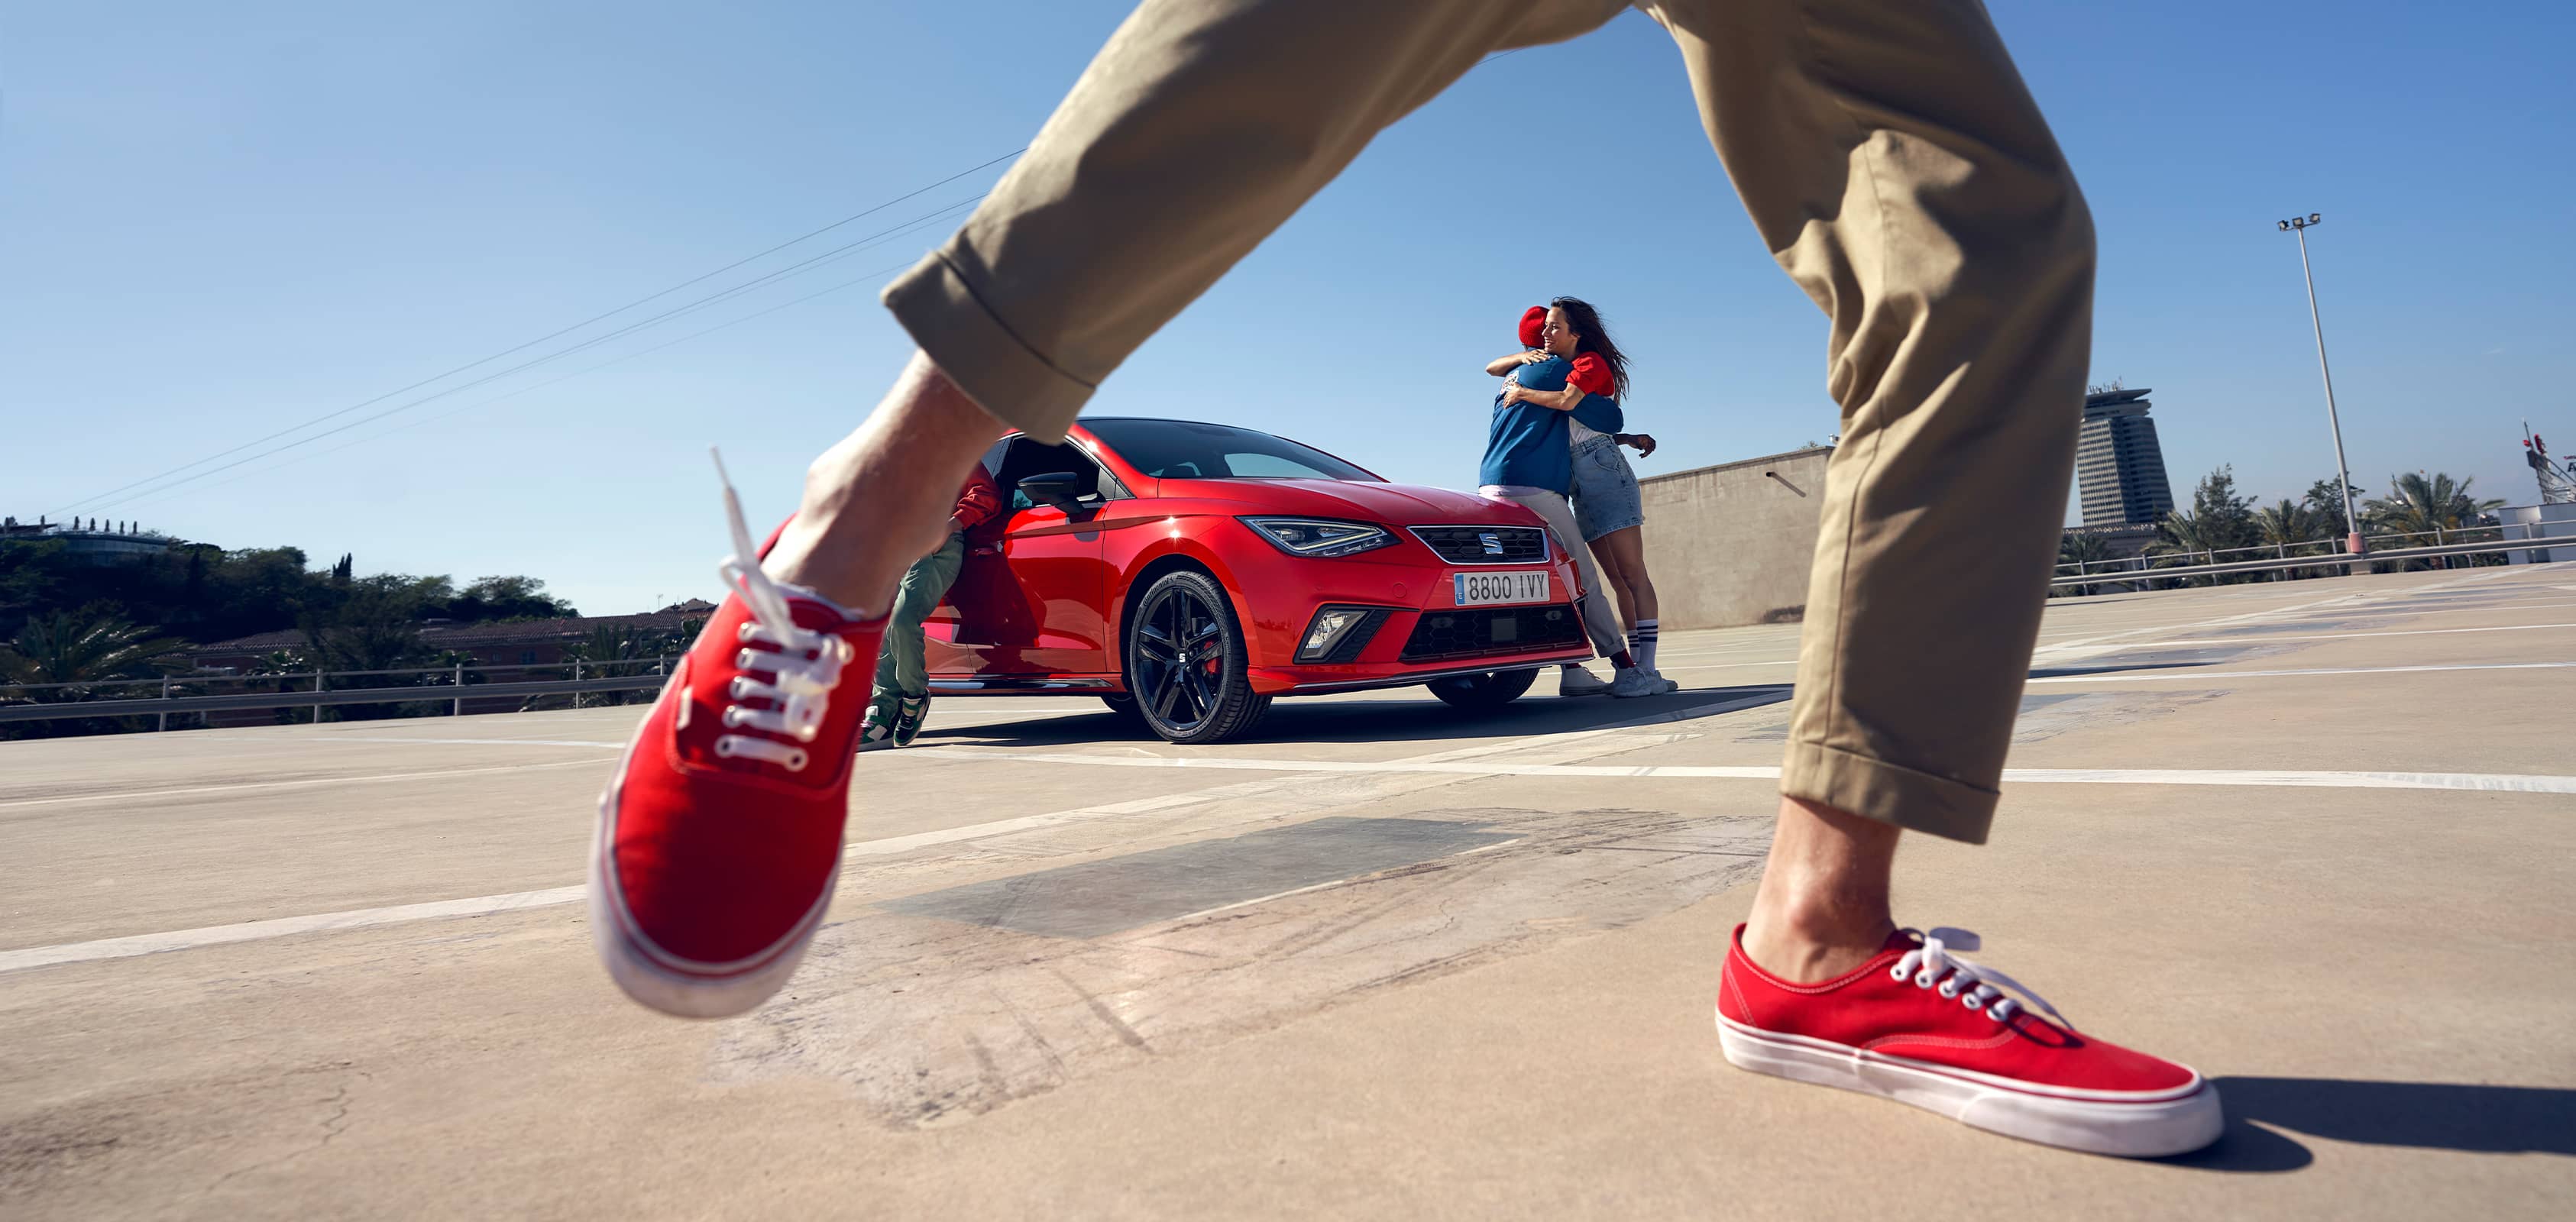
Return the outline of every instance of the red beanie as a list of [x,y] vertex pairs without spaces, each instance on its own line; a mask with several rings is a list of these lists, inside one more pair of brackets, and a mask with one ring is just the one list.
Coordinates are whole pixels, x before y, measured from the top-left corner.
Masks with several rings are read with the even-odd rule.
[[1542,329],[1549,309],[1545,306],[1531,306],[1523,315],[1519,324],[1519,339],[1524,349],[1535,349],[1540,346]]

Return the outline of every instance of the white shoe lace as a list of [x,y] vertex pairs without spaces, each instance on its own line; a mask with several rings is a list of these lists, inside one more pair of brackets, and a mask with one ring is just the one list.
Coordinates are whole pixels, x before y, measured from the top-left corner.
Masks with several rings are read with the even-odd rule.
[[1901,982],[1910,978],[1919,989],[1936,987],[1944,998],[1957,998],[1966,1009],[1981,1010],[2000,1024],[2021,1008],[2021,1000],[2003,994],[2007,988],[2019,994],[2064,1026],[2072,1026],[2049,1002],[2027,986],[1998,971],[1952,953],[1952,949],[1977,950],[1981,942],[1975,933],[1951,927],[1937,927],[1922,935],[1922,945],[1905,953],[1890,971],[1890,977]]
[[[796,625],[785,593],[762,571],[736,494],[717,452],[715,456],[736,553],[719,565],[720,576],[745,602],[751,616],[738,626],[737,674],[729,685],[722,721],[727,730],[745,727],[805,744],[815,740],[828,709],[828,700],[853,652],[846,639]],[[777,765],[791,772],[803,771],[811,759],[805,747],[745,734],[726,733],[718,737],[713,747],[718,757],[752,759]],[[753,708],[739,702],[754,698],[766,699],[771,707]],[[765,682],[754,676],[754,668],[770,672],[774,679]],[[756,642],[772,645],[774,652],[751,648]]]

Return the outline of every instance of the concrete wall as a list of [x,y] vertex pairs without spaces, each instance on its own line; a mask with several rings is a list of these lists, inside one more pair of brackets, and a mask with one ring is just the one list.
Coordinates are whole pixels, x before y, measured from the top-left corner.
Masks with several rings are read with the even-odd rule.
[[1813,551],[1818,532],[1829,446],[1641,479],[1645,519],[1644,538],[1648,566],[1659,595],[1661,624],[1668,629],[1727,627],[1770,622],[1793,622],[1802,618]]

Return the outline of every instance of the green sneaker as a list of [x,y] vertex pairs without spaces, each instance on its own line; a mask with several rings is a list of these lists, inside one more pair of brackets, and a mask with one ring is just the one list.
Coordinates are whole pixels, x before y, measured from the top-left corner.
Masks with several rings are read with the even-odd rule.
[[864,718],[860,734],[861,748],[884,745],[892,741],[896,731],[895,719],[889,715],[885,705],[880,704],[871,706]]
[[898,714],[892,732],[894,744],[899,747],[910,746],[924,725],[930,698],[925,695],[917,697],[905,697],[900,701]]

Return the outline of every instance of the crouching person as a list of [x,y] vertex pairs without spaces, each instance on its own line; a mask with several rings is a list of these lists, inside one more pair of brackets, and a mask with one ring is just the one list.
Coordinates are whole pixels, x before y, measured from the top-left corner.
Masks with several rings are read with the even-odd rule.
[[889,614],[861,738],[862,744],[910,745],[923,726],[929,701],[923,624],[954,583],[963,562],[966,533],[1000,513],[1001,501],[997,487],[980,464],[971,468],[947,521],[948,533],[939,548],[915,561],[902,577]]

